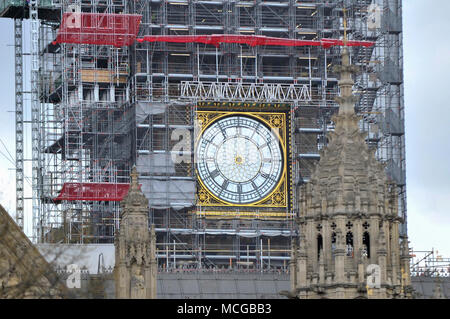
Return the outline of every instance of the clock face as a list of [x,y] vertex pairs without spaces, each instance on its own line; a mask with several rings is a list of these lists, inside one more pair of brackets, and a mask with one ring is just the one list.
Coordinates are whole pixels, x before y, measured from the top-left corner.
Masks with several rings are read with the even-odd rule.
[[276,186],[281,178],[283,167],[282,151],[278,137],[266,126],[262,122],[247,116],[238,116],[223,117],[207,127],[200,138],[196,152],[197,170],[200,179],[206,188],[219,199],[232,204],[249,204],[257,202],[269,195]]

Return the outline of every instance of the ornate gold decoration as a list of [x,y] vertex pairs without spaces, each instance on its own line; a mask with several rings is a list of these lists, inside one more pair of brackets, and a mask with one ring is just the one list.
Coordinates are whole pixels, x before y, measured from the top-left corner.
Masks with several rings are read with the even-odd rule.
[[204,190],[206,189],[202,187],[198,192],[198,203],[203,206],[204,206],[210,203],[210,199],[211,199],[209,194],[207,190]]
[[226,218],[232,219],[236,218],[245,219],[256,219],[254,218],[263,219],[269,219],[276,220],[283,219],[283,220],[287,218],[291,220],[292,216],[287,214],[286,211],[280,210],[265,211],[263,212],[257,210],[247,211],[237,211],[223,210],[219,211],[206,209],[208,210],[204,210],[192,211],[191,213],[196,215],[197,217],[211,219],[228,219]]
[[285,124],[284,122],[284,118],[282,114],[275,114],[277,115],[273,115],[269,116],[269,121],[272,127],[281,128],[283,128]]
[[[225,116],[237,115],[243,115],[254,118],[264,123],[269,127],[273,129],[273,131],[278,137],[281,145],[283,156],[283,169],[281,177],[278,183],[271,193],[259,201],[251,204],[232,204],[218,198],[207,189],[199,177],[197,177],[197,205],[211,207],[261,207],[284,208],[288,207],[289,199],[288,187],[291,174],[292,166],[288,164],[289,153],[288,151],[290,140],[290,131],[287,125],[288,121],[286,120],[289,115],[285,112],[243,112],[208,110],[197,110],[196,115],[197,120],[201,122],[200,132],[198,132],[195,142],[195,149],[203,132],[214,122]],[[237,156],[235,160],[237,164],[239,160]]]
[[272,202],[275,204],[284,204],[285,200],[285,194],[284,194],[281,192],[277,192],[272,195]]
[[198,113],[197,116],[197,120],[200,125],[202,129],[209,125],[209,114],[205,113]]

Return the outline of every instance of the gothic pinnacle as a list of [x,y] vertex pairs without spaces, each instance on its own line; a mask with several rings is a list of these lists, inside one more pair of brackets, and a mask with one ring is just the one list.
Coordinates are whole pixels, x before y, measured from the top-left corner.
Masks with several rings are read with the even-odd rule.
[[122,201],[121,204],[124,208],[128,206],[134,206],[138,210],[133,210],[133,212],[143,213],[146,214],[148,207],[148,200],[142,191],[139,186],[138,177],[139,175],[137,171],[136,166],[133,166],[131,170],[130,176],[131,178],[130,182],[130,186],[127,194]]
[[358,72],[358,67],[350,64],[350,60],[349,55],[348,48],[345,46],[342,53],[342,64],[334,67],[334,72],[340,73],[340,77],[339,84],[341,94],[335,100],[340,106],[339,111],[339,115],[350,114],[354,114],[354,106],[356,102],[356,97],[352,94],[352,89],[354,82],[351,76],[354,73]]
[[135,165],[133,165],[130,176],[131,177],[130,188],[132,190],[139,190],[138,177],[138,173]]

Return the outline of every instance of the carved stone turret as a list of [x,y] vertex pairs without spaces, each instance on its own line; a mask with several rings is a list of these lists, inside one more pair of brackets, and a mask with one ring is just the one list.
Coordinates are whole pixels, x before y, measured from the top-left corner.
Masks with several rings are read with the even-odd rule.
[[[359,119],[354,110],[356,98],[352,93],[353,81],[351,75],[359,70],[350,64],[348,48],[344,47],[342,55],[342,65],[334,67],[340,74],[339,86],[341,94],[336,99],[340,106],[338,114],[331,119],[335,122],[335,130],[328,134],[329,143],[321,153],[321,158],[313,171],[309,182],[301,186],[300,215],[297,220],[300,234],[299,245],[300,249],[294,254],[295,260],[291,261],[291,269],[297,273],[291,275],[291,286],[293,290],[289,295],[299,298],[386,298],[390,297],[407,298],[410,285],[408,262],[409,258],[407,243],[402,243],[403,250],[400,254],[399,224],[404,221],[398,216],[397,191],[396,186],[387,178],[382,164],[375,159],[375,150],[370,150],[365,141],[365,134],[359,131]],[[366,288],[367,279],[369,275],[367,269],[370,264],[380,271],[372,272],[380,275],[380,284],[370,288]]]
[[157,268],[155,256],[156,250],[156,238],[153,224],[149,232],[148,217],[148,200],[139,188],[137,169],[133,167],[131,175],[131,184],[127,195],[121,202],[120,228],[116,235],[115,242],[115,274],[116,298],[149,299],[156,298],[156,282]]

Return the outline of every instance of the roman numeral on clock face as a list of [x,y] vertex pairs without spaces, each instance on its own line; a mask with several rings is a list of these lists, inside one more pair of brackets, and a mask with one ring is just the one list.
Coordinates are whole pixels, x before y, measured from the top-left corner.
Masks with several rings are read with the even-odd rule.
[[260,132],[258,130],[260,126],[259,122],[256,127],[255,127],[251,136],[250,135],[250,139],[252,139],[254,135],[258,132]]
[[229,184],[229,181],[228,180],[224,180],[223,184],[222,182],[222,187],[223,189],[227,189]]
[[210,175],[213,179],[219,175],[221,173],[216,169],[210,173]]
[[227,134],[226,131],[221,122],[218,122],[218,124],[220,131],[222,134],[225,140],[227,138]]
[[269,176],[267,173],[261,173],[261,176],[266,179],[270,177]]
[[277,182],[276,181],[273,176],[266,173],[260,173],[260,175],[264,178],[273,182]]

